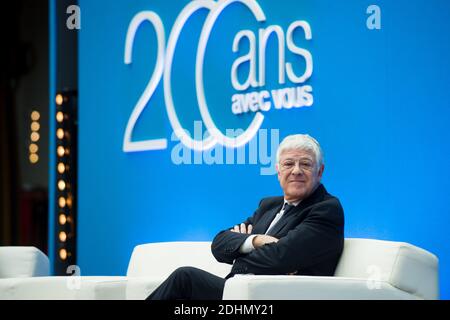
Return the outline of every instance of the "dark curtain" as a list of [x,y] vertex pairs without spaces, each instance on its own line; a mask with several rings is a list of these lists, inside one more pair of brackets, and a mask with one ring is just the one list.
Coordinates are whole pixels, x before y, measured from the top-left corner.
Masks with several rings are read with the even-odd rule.
[[14,99],[14,90],[21,71],[18,63],[21,59],[19,37],[19,24],[20,2],[12,2],[8,1],[0,3],[0,40],[2,44],[2,48],[0,51],[0,245],[15,245],[17,242],[18,230],[17,215],[18,193],[19,179],[18,172],[18,155],[17,148],[15,104]]

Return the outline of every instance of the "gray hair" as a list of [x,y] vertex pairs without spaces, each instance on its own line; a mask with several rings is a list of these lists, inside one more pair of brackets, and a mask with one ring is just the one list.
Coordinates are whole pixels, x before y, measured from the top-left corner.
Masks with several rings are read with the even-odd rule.
[[324,163],[323,153],[321,148],[317,140],[307,134],[296,134],[294,135],[290,135],[284,138],[280,144],[277,151],[276,158],[278,164],[279,162],[281,153],[286,150],[295,150],[297,149],[311,151],[315,156],[316,164],[318,168]]

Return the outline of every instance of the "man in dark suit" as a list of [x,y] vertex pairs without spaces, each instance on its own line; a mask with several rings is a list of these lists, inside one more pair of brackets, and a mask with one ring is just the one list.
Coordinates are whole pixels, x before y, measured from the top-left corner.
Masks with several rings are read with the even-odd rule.
[[213,299],[218,300],[222,298],[225,281],[236,274],[279,275],[299,275],[332,276],[343,249],[344,237],[344,216],[342,207],[338,199],[328,193],[320,181],[324,170],[323,157],[320,146],[316,140],[308,135],[298,135],[287,136],[279,146],[277,153],[277,167],[278,178],[285,196],[264,198],[255,213],[241,224],[220,232],[215,236],[211,247],[214,257],[220,262],[228,263],[233,265],[231,272],[225,279],[193,267],[181,267],[174,271],[147,299],[151,300],[172,299]]

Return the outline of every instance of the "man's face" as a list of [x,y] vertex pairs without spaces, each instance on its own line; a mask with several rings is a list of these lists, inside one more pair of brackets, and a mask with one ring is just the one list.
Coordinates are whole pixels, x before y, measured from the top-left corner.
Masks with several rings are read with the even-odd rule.
[[285,199],[291,202],[305,199],[312,193],[320,182],[324,168],[322,164],[320,168],[317,168],[315,156],[313,152],[307,150],[295,149],[283,151],[280,155],[279,162],[276,167],[280,184],[284,192]]

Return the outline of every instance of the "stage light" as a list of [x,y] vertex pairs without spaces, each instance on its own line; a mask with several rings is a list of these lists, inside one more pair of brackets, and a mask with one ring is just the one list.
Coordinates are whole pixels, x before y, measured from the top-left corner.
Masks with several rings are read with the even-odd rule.
[[64,147],[60,146],[57,148],[57,153],[59,157],[63,157],[65,153]]
[[63,174],[65,171],[65,167],[64,163],[60,162],[59,164],[58,162],[58,166],[57,169],[60,174]]
[[39,122],[35,121],[34,120],[31,124],[31,130],[34,131],[39,131],[40,127],[40,126]]
[[37,153],[39,148],[38,149],[38,145],[33,143],[29,145],[29,152],[32,153]]
[[68,197],[66,201],[67,206],[70,208],[72,207],[72,198],[70,197]]
[[65,225],[67,221],[67,219],[65,215],[64,214],[60,214],[59,217],[59,221],[60,225]]
[[64,116],[63,112],[59,111],[58,113],[57,111],[56,118],[57,122],[61,122],[60,123],[64,120]]
[[70,91],[65,91],[59,93],[54,96],[55,100],[54,110],[51,116],[55,128],[51,131],[51,136],[55,144],[56,158],[56,162],[54,168],[56,176],[52,182],[54,186],[56,202],[53,218],[57,227],[53,237],[55,244],[55,255],[60,257],[54,264],[55,274],[65,274],[66,270],[68,266],[75,263],[73,253],[76,253],[76,236],[64,228],[75,226],[77,216],[75,203],[77,194],[76,182],[77,162],[75,157],[77,153],[77,105],[76,92]]
[[65,181],[63,180],[59,180],[58,185],[58,189],[61,191],[65,190],[66,186]]
[[30,152],[29,156],[29,160],[31,164],[35,164],[39,161],[39,157],[37,153],[39,149],[37,142],[39,140],[40,136],[38,132],[40,128],[40,125],[38,121],[40,118],[40,113],[37,111],[32,111],[30,117],[32,121],[30,126],[31,130],[30,138],[31,142],[28,147]]
[[59,206],[60,208],[64,208],[66,205],[66,199],[64,197],[60,197],[58,201]]
[[58,139],[63,139],[64,137],[64,130],[62,128],[58,128],[60,129],[57,129],[56,136],[57,134]]
[[31,119],[34,121],[38,121],[40,118],[40,113],[37,111],[33,111],[31,114]]
[[59,239],[61,242],[65,242],[67,239],[67,234],[63,231],[62,230],[59,234]]
[[66,260],[68,255],[67,250],[65,249],[60,249],[59,251],[59,255],[62,260]]
[[29,156],[29,161],[33,164],[37,163],[39,160],[39,156],[37,154],[33,153],[32,152]]
[[63,101],[64,100],[62,95],[61,94],[57,94],[55,98],[55,99],[57,105],[62,105]]
[[32,132],[30,136],[31,141],[33,142],[37,142],[40,138],[40,136],[38,132]]

